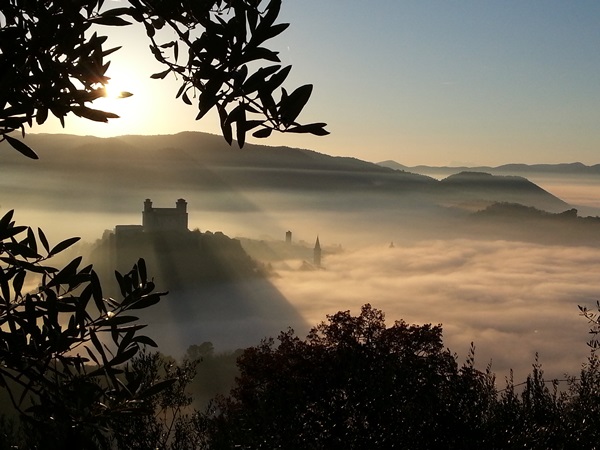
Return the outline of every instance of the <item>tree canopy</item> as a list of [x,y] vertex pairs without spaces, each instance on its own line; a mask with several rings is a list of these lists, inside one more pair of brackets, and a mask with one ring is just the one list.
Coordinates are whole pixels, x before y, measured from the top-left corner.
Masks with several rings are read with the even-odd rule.
[[441,325],[409,325],[402,320],[386,327],[383,312],[366,304],[356,317],[346,310],[330,315],[302,340],[291,330],[281,333],[277,343],[272,339],[264,340],[260,345],[246,349],[238,361],[240,374],[230,396],[218,398],[206,412],[197,414],[193,429],[203,444],[193,448],[222,449],[270,449],[274,448],[347,449],[561,449],[598,448],[599,421],[600,362],[593,353],[578,377],[569,377],[559,390],[558,381],[545,380],[540,363],[536,360],[526,382],[515,385],[509,377],[505,389],[498,389],[490,366],[484,372],[475,368],[473,346],[463,366],[457,363],[456,356],[443,346]]
[[[207,421],[213,448],[232,448],[235,444],[245,448],[425,448],[464,448],[460,439],[467,428],[475,435],[480,432],[488,400],[493,392],[493,378],[468,366],[459,369],[454,356],[443,346],[441,326],[409,325],[401,320],[386,328],[383,313],[366,304],[358,316],[352,316],[349,311],[338,312],[313,329],[304,341],[290,331],[280,334],[278,345],[271,339],[245,351],[238,361],[240,375],[230,397],[215,405],[212,416]],[[482,410],[481,421],[470,420],[469,411]]]
[[6,0],[0,12],[0,141],[6,140],[17,150],[35,159],[35,152],[11,134],[19,129],[24,136],[26,125],[43,124],[51,113],[65,125],[65,117],[70,113],[90,120],[104,122],[117,117],[114,113],[93,109],[89,104],[106,94],[104,87],[110,80],[106,75],[110,62],[107,58],[120,48],[107,48],[107,37],[99,34],[103,26],[128,26],[135,22],[143,25],[152,55],[165,69],[150,76],[159,79],[174,73],[180,81],[180,87],[175,96],[188,104],[197,103],[196,119],[200,119],[215,107],[218,112],[223,136],[231,145],[234,133],[239,145],[243,147],[248,131],[258,138],[268,137],[273,131],[326,135],[325,123],[301,124],[296,120],[312,94],[312,84],[303,85],[289,92],[282,86],[292,66],[282,66],[276,51],[268,48],[266,43],[284,31],[289,25],[277,22],[282,0],[209,0],[205,1],[171,0],[126,0],[124,6],[114,7],[103,0],[52,1]]

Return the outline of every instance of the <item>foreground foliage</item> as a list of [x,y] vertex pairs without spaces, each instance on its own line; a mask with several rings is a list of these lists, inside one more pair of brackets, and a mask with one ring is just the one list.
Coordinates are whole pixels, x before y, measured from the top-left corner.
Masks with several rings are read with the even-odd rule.
[[142,376],[142,384],[149,385],[154,385],[170,380],[176,380],[156,395],[148,399],[147,405],[153,413],[144,415],[133,415],[123,418],[115,426],[112,436],[116,447],[120,450],[151,449],[165,449],[180,450],[190,439],[190,434],[187,426],[189,409],[192,399],[186,389],[191,382],[195,375],[195,361],[185,360],[179,367],[172,358],[166,358],[158,353],[151,354],[144,352],[132,360],[131,369]]
[[[503,389],[498,389],[495,377],[489,367],[483,372],[474,368],[474,348],[462,366],[443,344],[441,326],[409,325],[400,321],[386,328],[382,312],[365,305],[357,317],[347,311],[336,313],[312,330],[306,339],[300,339],[290,330],[280,334],[277,345],[271,338],[242,352],[237,361],[239,373],[229,396],[218,396],[203,411],[193,410],[193,398],[190,393],[195,373],[208,361],[214,358],[212,345],[191,346],[182,364],[160,354],[139,353],[131,360],[128,370],[141,375],[137,382],[145,386],[156,386],[168,382],[164,389],[147,398],[146,404],[154,414],[120,416],[103,448],[172,450],[289,448],[308,449],[482,449],[600,449],[600,362],[593,352],[579,375],[560,382],[546,379],[537,359],[527,380],[516,385],[510,378]],[[6,445],[12,441],[19,448],[32,448],[9,423],[0,421],[0,435],[4,433]]]
[[103,122],[119,117],[113,113],[91,108],[90,103],[106,94],[104,87],[110,80],[106,75],[110,62],[105,59],[120,48],[107,48],[107,37],[91,31],[107,26],[128,26],[135,22],[143,25],[151,53],[165,69],[150,76],[160,79],[172,74],[182,83],[175,96],[190,105],[197,103],[197,121],[214,108],[218,111],[223,136],[231,145],[235,126],[235,136],[241,148],[244,144],[246,133],[253,130],[253,137],[266,138],[274,131],[328,135],[324,123],[299,124],[297,118],[312,94],[312,84],[304,85],[288,93],[282,86],[292,67],[282,66],[276,51],[267,47],[266,43],[283,32],[289,24],[276,23],[283,0],[217,0],[199,1],[127,0],[122,7],[115,7],[102,0],[55,1],[5,0],[0,11],[0,79],[3,88],[0,94],[0,142],[4,140],[26,156],[37,158],[33,150],[12,135],[13,131],[21,130],[25,134],[25,125],[43,124],[51,113],[64,125],[66,116],[71,113],[89,120]]
[[141,259],[127,275],[116,274],[122,298],[118,300],[103,297],[101,285],[91,266],[80,267],[83,259],[78,256],[59,270],[50,261],[76,242],[79,238],[71,238],[51,247],[42,230],[33,231],[30,227],[17,225],[12,219],[14,213],[10,210],[0,221],[0,388],[7,394],[11,404],[28,426],[27,439],[32,448],[65,448],[66,442],[78,448],[104,447],[108,432],[123,416],[152,412],[145,401],[174,381],[169,380],[156,384],[143,379],[139,372],[121,367],[134,357],[143,346],[157,346],[151,338],[137,333],[144,327],[131,312],[156,304],[164,294],[154,292],[154,283],[147,278],[145,263]]

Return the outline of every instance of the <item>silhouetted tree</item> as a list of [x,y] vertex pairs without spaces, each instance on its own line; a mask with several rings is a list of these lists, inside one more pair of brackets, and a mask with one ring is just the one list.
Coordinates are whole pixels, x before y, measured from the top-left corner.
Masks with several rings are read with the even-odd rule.
[[353,316],[347,311],[328,316],[328,322],[316,326],[303,341],[290,330],[279,335],[279,346],[271,339],[245,351],[238,361],[240,375],[230,397],[218,400],[198,422],[204,428],[210,448],[383,448],[483,448],[487,447],[487,429],[495,392],[492,374],[481,373],[468,364],[460,369],[453,355],[443,347],[441,326],[418,326],[399,321],[387,329],[382,312],[365,305],[359,316]]
[[141,259],[127,275],[116,274],[122,298],[118,300],[103,297],[101,285],[91,266],[81,267],[81,257],[77,257],[60,270],[50,265],[52,258],[74,244],[79,238],[71,238],[51,247],[40,228],[36,233],[29,227],[16,225],[12,220],[13,212],[9,211],[0,221],[0,356],[0,386],[7,391],[13,407],[27,420],[29,448],[61,449],[70,446],[83,449],[105,447],[111,426],[125,415],[147,411],[143,400],[171,383],[154,384],[142,383],[138,374],[121,366],[128,361],[145,345],[156,346],[152,339],[137,332],[144,327],[131,312],[157,303],[164,294],[154,292],[154,285],[147,277],[145,265]]
[[35,152],[10,134],[17,130],[25,131],[25,125],[43,124],[51,113],[63,123],[68,112],[95,121],[105,122],[117,115],[91,108],[89,104],[105,94],[104,86],[110,79],[105,75],[110,62],[105,59],[119,48],[106,48],[106,37],[90,32],[98,26],[127,26],[134,22],[143,24],[153,57],[166,68],[151,78],[163,78],[172,73],[182,82],[176,95],[189,105],[197,95],[198,120],[215,107],[218,111],[223,135],[230,144],[233,138],[232,125],[236,124],[236,137],[240,146],[244,145],[246,133],[252,130],[255,137],[267,137],[274,131],[327,135],[324,123],[300,124],[295,121],[311,95],[312,85],[304,85],[289,93],[282,87],[279,100],[273,96],[289,74],[291,66],[282,67],[276,52],[266,47],[265,43],[285,30],[289,24],[276,23],[282,0],[216,0],[200,1],[128,0],[125,7],[111,7],[102,0],[54,1],[5,0],[0,11],[0,141],[5,140],[23,154],[35,158]]
[[217,398],[206,412],[194,414],[189,436],[196,436],[196,449],[260,448],[361,449],[365,448],[438,449],[597,449],[600,435],[600,361],[593,351],[578,377],[569,377],[560,388],[558,380],[546,380],[537,357],[525,382],[516,385],[510,376],[505,389],[497,392],[494,376],[489,365],[485,372],[475,369],[473,345],[464,365],[459,367],[454,356],[443,347],[441,326],[418,326],[399,321],[387,329],[382,312],[365,305],[357,317],[347,311],[328,316],[328,322],[316,326],[305,339],[301,339],[291,330],[280,334],[278,346],[272,338],[244,351],[238,361],[240,372],[230,396]]
[[205,357],[209,357],[214,355],[214,345],[210,342],[203,342],[201,345],[193,344],[189,346],[186,352],[185,359],[193,361],[201,361]]
[[154,413],[145,415],[129,415],[115,424],[113,436],[114,443],[119,450],[140,450],[144,449],[181,450],[194,442],[189,415],[192,399],[188,391],[188,387],[195,375],[196,361],[185,360],[179,365],[171,358],[165,357],[159,353],[151,353],[142,352],[132,359],[131,365],[134,372],[140,374],[143,379],[141,384],[154,385],[158,383],[167,383],[171,380],[177,380],[155,395],[149,398],[146,407]]

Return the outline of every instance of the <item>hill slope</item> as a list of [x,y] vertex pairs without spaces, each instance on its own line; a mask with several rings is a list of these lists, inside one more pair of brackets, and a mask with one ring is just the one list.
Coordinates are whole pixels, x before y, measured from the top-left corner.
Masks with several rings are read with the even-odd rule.
[[[69,199],[79,208],[97,208],[100,203],[111,208],[120,207],[109,200],[116,198],[127,199],[123,192],[143,191],[150,192],[164,188],[186,192],[231,192],[257,191],[315,193],[323,194],[315,199],[315,207],[332,208],[332,203],[341,208],[354,208],[372,203],[373,194],[396,205],[400,202],[434,206],[477,199],[483,202],[510,201],[557,212],[569,207],[564,202],[533,184],[516,179],[499,179],[492,177],[441,182],[426,176],[392,169],[353,158],[334,157],[307,150],[249,145],[242,150],[229,146],[218,136],[192,132],[173,135],[151,136],[124,136],[113,138],[82,137],[67,135],[29,135],[26,142],[39,152],[41,159],[33,163],[0,143],[1,165],[20,181],[17,186],[7,178],[0,186],[14,195],[33,195],[44,191],[54,198]],[[330,199],[321,203],[328,193],[355,194],[355,200],[347,204]]]

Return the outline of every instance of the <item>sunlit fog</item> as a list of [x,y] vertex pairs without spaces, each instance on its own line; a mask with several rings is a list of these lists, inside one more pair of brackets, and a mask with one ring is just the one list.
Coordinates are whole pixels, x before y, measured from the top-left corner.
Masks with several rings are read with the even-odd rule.
[[[34,167],[26,167],[16,154],[8,160],[14,169],[2,181],[2,211],[15,208],[17,222],[42,227],[53,242],[79,235],[83,241],[72,251],[83,253],[110,285],[114,268],[125,271],[143,255],[158,286],[170,292],[163,302],[143,315],[163,352],[180,357],[189,345],[209,341],[223,351],[249,346],[292,326],[301,337],[328,315],[344,309],[356,313],[365,302],[384,311],[389,324],[404,318],[406,322],[443,324],[445,344],[463,359],[472,341],[476,348],[476,364],[483,369],[489,362],[501,381],[512,367],[516,376],[525,376],[537,353],[549,376],[562,376],[564,371],[576,372],[587,355],[588,323],[579,314],[578,305],[592,307],[600,296],[600,225],[595,222],[599,184],[593,175],[531,173],[519,176],[436,173],[432,168],[427,176],[397,171],[354,160],[334,158],[307,151],[258,147],[242,152],[224,146],[217,136],[186,133],[174,136],[101,139],[43,135],[30,137],[32,144],[44,149],[43,160]],[[161,250],[161,245],[139,242],[114,259],[109,241],[117,226],[142,227],[145,198],[160,210],[174,209],[177,199],[186,199],[187,228],[197,241]],[[318,237],[321,249],[319,265],[315,266],[314,246]],[[20,183],[22,170],[32,176],[29,184]],[[74,164],[78,171],[63,172]]]

